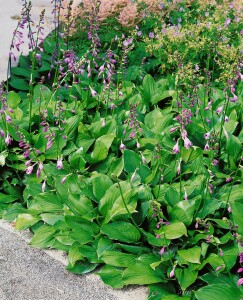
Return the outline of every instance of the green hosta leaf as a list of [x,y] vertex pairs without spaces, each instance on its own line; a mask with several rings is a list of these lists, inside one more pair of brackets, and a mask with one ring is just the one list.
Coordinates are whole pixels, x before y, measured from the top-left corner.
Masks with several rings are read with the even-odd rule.
[[172,221],[177,221],[175,220],[181,221],[187,226],[189,226],[192,222],[195,209],[195,201],[191,200],[192,201],[181,201],[175,205],[174,206],[172,210],[171,210],[169,214],[171,218]]
[[83,229],[84,230],[80,229],[77,229],[75,230],[76,229],[72,230],[69,234],[70,237],[74,240],[80,243],[81,244],[86,244],[93,241],[93,239],[94,239],[90,233],[90,232],[87,231]]
[[172,97],[175,92],[172,90],[167,90],[162,92],[160,91],[153,95],[151,99],[151,103],[154,104],[158,103],[158,102],[163,100],[169,97]]
[[165,195],[165,199],[168,203],[169,205],[173,207],[176,204],[180,201],[180,196],[178,192],[172,187],[170,187],[166,190]]
[[52,192],[45,192],[47,193],[42,193],[35,196],[33,198],[29,206],[29,209],[38,212],[60,212],[63,208],[63,203],[61,203],[56,194]]
[[84,151],[85,153],[95,141],[96,140],[89,135],[81,132],[79,132],[77,138],[76,143],[78,147],[82,147]]
[[88,245],[81,245],[79,248],[79,252],[81,253],[83,257],[87,258],[89,262],[94,263],[99,263],[103,262],[99,259],[98,258],[96,249],[92,246]]
[[121,196],[120,190],[118,184],[114,184],[107,190],[105,194],[99,202],[99,210],[102,215],[106,217],[105,218],[104,222],[108,222],[115,217],[121,215],[127,214],[127,210],[123,202],[123,198],[124,200],[130,213],[134,213],[137,205],[137,188],[131,189],[131,185],[127,182],[121,182],[120,184],[122,192]]
[[222,257],[217,254],[213,253],[210,253],[208,256],[202,263],[198,268],[198,270],[201,270],[207,263],[209,264],[215,269],[220,266],[222,265],[224,266],[226,262],[227,267],[229,270],[235,265],[237,258],[238,252],[239,252],[237,247],[233,245],[224,249],[223,246],[224,258],[223,260]]
[[52,40],[45,39],[44,42],[44,49],[46,53],[51,54],[55,51],[56,47],[57,46],[55,41],[50,41]]
[[125,270],[122,275],[122,279],[125,283],[126,284],[139,284],[137,285],[151,284],[161,282],[165,282],[164,275],[164,273],[159,269],[153,269],[148,265],[142,263],[138,263],[136,264],[131,266],[126,269]]
[[122,244],[121,243],[117,244],[117,245],[127,252],[129,252],[129,253],[138,255],[139,254],[141,255],[143,253],[149,253],[150,251],[150,249],[146,247],[133,245]]
[[93,189],[93,193],[98,200],[99,200],[104,196],[106,192],[113,184],[112,180],[106,175],[102,174],[99,174],[99,176],[93,178],[92,183]]
[[39,102],[42,103],[48,103],[51,98],[52,94],[52,92],[47,86],[43,85],[36,85],[34,88],[34,99],[38,100],[38,104]]
[[27,81],[24,79],[14,79],[9,82],[10,86],[14,88],[15,89],[24,91],[28,91],[30,87],[28,81]]
[[148,287],[150,291],[148,298],[148,300],[163,300],[168,294],[168,296],[172,296],[173,293],[173,296],[178,297],[174,294],[176,294],[176,292],[173,286],[169,282],[165,284],[161,283],[149,285]]
[[8,106],[13,109],[16,109],[21,101],[21,97],[15,92],[14,91],[10,91],[7,96]]
[[77,130],[80,120],[80,116],[78,115],[76,115],[71,117],[66,121],[65,130],[65,132],[68,137],[69,137],[71,141],[72,140],[75,138],[75,134]]
[[216,272],[210,272],[212,273],[207,273],[199,277],[203,280],[209,284],[223,284],[230,285],[234,287],[235,287],[235,282],[237,281],[237,277],[235,276],[231,278],[228,276],[221,273],[217,274]]
[[72,267],[74,266],[76,262],[80,260],[84,260],[84,259],[83,255],[79,252],[80,247],[78,243],[74,243],[69,250],[68,257],[69,266]]
[[194,146],[189,149],[185,149],[184,146],[181,150],[181,156],[182,158],[186,164],[194,161],[196,158],[201,157],[202,157],[203,151],[202,149]]
[[144,77],[143,84],[143,98],[145,101],[146,102],[150,102],[153,95],[155,94],[156,90],[156,86],[155,82],[153,78],[150,74],[148,74]]
[[182,258],[188,262],[198,264],[200,264],[201,248],[202,247],[196,246],[195,247],[186,249],[180,250],[177,251],[178,255],[182,257]]
[[44,213],[40,215],[41,219],[46,223],[49,225],[53,226],[53,225],[59,221],[64,221],[64,216],[59,214],[49,213]]
[[184,235],[187,235],[187,230],[184,224],[185,223],[179,222],[175,222],[168,225],[162,226],[159,231],[159,232],[162,236],[165,235],[166,239],[175,239],[180,237]]
[[176,278],[177,278],[180,285],[183,291],[184,291],[192,284],[196,281],[198,273],[199,272],[187,269],[184,269],[176,268],[175,273]]
[[69,199],[66,199],[65,203],[70,209],[74,214],[82,217],[85,219],[89,220],[93,220],[95,218],[95,214],[92,202],[89,198],[86,197],[81,194],[73,193],[69,193],[68,198]]
[[23,230],[28,228],[32,226],[37,223],[40,219],[38,216],[34,216],[30,214],[25,213],[23,214],[19,214],[16,220],[15,225],[15,229],[19,230]]
[[240,138],[238,138],[230,133],[228,133],[228,138],[226,140],[226,153],[232,156],[236,161],[239,157],[239,156],[242,152],[242,145],[239,139]]
[[141,163],[142,163],[142,159],[140,155],[131,150],[124,150],[124,170],[128,173],[132,173],[134,172],[136,168],[138,168]]
[[0,166],[4,166],[6,162],[6,158],[8,155],[8,153],[5,149],[4,151],[0,153]]
[[116,251],[106,251],[102,254],[101,258],[106,264],[111,265],[117,267],[128,267],[133,264],[135,263],[136,255],[124,253]]
[[15,201],[19,199],[18,198],[14,196],[1,193],[0,194],[0,203],[10,203]]
[[69,237],[67,232],[63,233],[65,234],[60,234],[55,236],[55,239],[62,244],[70,246],[74,243],[74,240],[73,239]]
[[95,223],[87,220],[81,217],[69,215],[66,215],[65,218],[65,223],[72,229],[80,232],[84,230],[88,232],[90,235],[95,236],[98,234],[99,230],[99,226]]
[[114,288],[122,288],[125,284],[122,279],[122,276],[121,269],[116,268],[108,265],[106,265],[96,274],[100,276],[104,283]]
[[101,227],[101,232],[104,234],[108,235],[109,238],[115,240],[128,243],[136,243],[140,240],[141,235],[137,228],[133,225],[127,222],[111,222],[113,223],[106,224]]
[[97,254],[99,258],[105,251],[107,251],[114,250],[116,246],[115,245],[111,240],[106,237],[103,237],[103,236],[99,239],[97,249]]
[[203,219],[207,216],[214,213],[217,209],[219,209],[222,203],[216,199],[208,198],[204,200],[204,204],[200,211],[197,213],[196,217]]
[[[28,80],[30,80],[32,72],[32,70],[30,69],[18,67],[13,67],[12,66],[11,71],[12,74],[24,77]],[[36,78],[40,78],[40,76],[38,72],[36,71],[33,72],[33,77]]]
[[163,118],[163,114],[161,110],[159,109],[154,109],[154,110],[146,114],[144,121],[145,126],[146,126],[150,129],[154,129],[158,124],[158,119],[162,119]]
[[73,265],[75,266],[68,265],[66,269],[73,273],[81,275],[82,274],[86,274],[92,272],[98,265],[99,264],[94,264],[87,261],[78,261]]
[[109,149],[114,139],[115,135],[113,134],[110,134],[102,136],[101,137],[97,139],[95,143],[94,150],[91,155],[92,162],[95,163],[96,163],[103,160],[107,157]]
[[69,155],[68,160],[70,164],[71,167],[81,172],[84,171],[86,163],[86,162],[83,156],[84,152],[82,147],[81,147],[73,153]]
[[[12,204],[4,214],[2,218],[8,222],[11,222],[17,218],[18,214],[23,213],[25,213],[27,210],[20,204],[16,202],[17,203]],[[10,205],[8,204],[1,204],[0,202],[0,205],[3,205],[4,208]]]
[[30,245],[34,246],[38,248],[46,248],[52,246],[52,245],[54,241],[54,236],[56,232],[56,230],[52,227],[47,225],[43,225],[45,226],[40,227],[35,233],[30,242]]
[[235,287],[230,286],[232,285],[222,284],[212,284],[214,285],[209,285],[202,288],[194,292],[198,300],[203,300],[207,299],[214,300],[230,300],[234,299],[236,300],[240,300],[241,296],[240,290]]
[[110,176],[114,176],[119,177],[123,170],[124,166],[124,158],[122,157],[113,162],[109,170],[108,176],[109,175]]

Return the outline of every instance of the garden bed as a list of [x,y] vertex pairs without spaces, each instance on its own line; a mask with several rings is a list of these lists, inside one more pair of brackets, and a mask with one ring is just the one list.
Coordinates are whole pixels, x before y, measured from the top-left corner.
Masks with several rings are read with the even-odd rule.
[[[218,1],[211,3],[196,1],[164,1],[163,5],[155,2],[150,8],[140,1],[120,6],[114,6],[114,13],[104,17],[103,3],[92,1],[87,14],[78,19],[69,5],[63,13],[59,1],[55,1],[54,17],[58,23],[52,35],[41,41],[42,19],[33,37],[33,46],[28,56],[20,56],[19,66],[11,69],[11,78],[1,87],[1,120],[0,160],[1,170],[0,217],[14,223],[17,230],[30,228],[34,235],[30,243],[34,247],[59,249],[68,252],[68,270],[78,274],[88,273],[100,267],[97,273],[105,283],[117,289],[130,284],[148,285],[150,289],[149,299],[230,299],[242,299],[242,265],[243,261],[242,234],[243,229],[242,216],[243,199],[242,194],[242,111],[243,89],[242,60],[243,42],[242,6],[238,2]],[[129,11],[133,20],[125,24],[122,11]],[[20,25],[28,24],[28,9],[21,20]]]

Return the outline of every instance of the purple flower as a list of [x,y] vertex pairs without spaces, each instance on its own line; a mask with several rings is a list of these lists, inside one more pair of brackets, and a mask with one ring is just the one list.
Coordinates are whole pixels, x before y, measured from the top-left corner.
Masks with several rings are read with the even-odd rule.
[[129,38],[123,41],[123,45],[126,47],[130,45],[131,43],[132,45],[133,39],[131,38]]
[[30,175],[33,171],[34,166],[33,165],[28,167],[27,167],[25,171],[26,171],[26,174]]
[[179,139],[178,139],[172,150],[173,153],[175,154],[180,153],[179,143]]
[[175,265],[169,275],[171,279],[173,277],[174,277]]
[[210,138],[210,132],[206,132],[208,133],[204,134],[204,137],[206,140]]
[[204,148],[204,150],[210,150],[210,146],[209,146],[208,142],[207,142]]
[[187,150],[188,149],[192,146],[192,142],[186,137],[184,140],[184,146]]
[[211,236],[209,235],[207,236],[206,237],[206,242],[209,243],[211,242]]
[[243,272],[243,268],[241,268],[243,267],[239,268],[237,272],[239,273]]
[[122,141],[119,148],[121,150],[127,149],[126,148],[126,147],[123,143]]
[[215,167],[218,163],[218,160],[214,159],[212,163]]
[[221,114],[223,110],[223,106],[219,107],[218,107],[216,111],[217,114]]
[[229,100],[234,103],[238,100],[238,98],[233,92],[233,97]]
[[149,34],[149,38],[154,38],[154,32],[150,32]]
[[239,253],[240,263],[243,263],[243,253]]
[[44,179],[42,186],[42,193],[46,192],[45,191],[46,185],[46,181]]
[[95,90],[90,87],[92,97],[94,97],[98,94],[97,93]]
[[5,135],[3,130],[1,128],[0,130],[0,135],[3,139],[4,138],[4,134]]
[[6,115],[6,122],[8,122],[8,123],[12,121],[12,118],[8,115]]
[[41,60],[41,54],[37,53],[36,55],[36,59],[39,60]]
[[57,162],[56,167],[58,170],[63,169],[63,165],[62,158],[58,158]]
[[224,253],[222,249],[221,248],[219,253],[221,257],[222,255],[223,257]]
[[62,178],[61,183],[62,184],[64,184],[67,178],[67,176],[66,176]]
[[162,247],[160,251],[159,252],[160,255],[162,256],[163,255],[165,251],[165,247]]
[[46,146],[46,150],[50,149],[52,145],[52,140],[49,139]]
[[182,138],[185,139],[187,136],[187,131],[186,130],[182,130],[181,133]]
[[24,158],[27,159],[28,158],[30,154],[30,150],[28,148],[23,154]]
[[139,150],[140,147],[140,143],[137,141],[136,145]]
[[5,143],[8,147],[11,143],[12,141],[12,139],[8,133],[5,139]]
[[129,136],[130,138],[134,138],[136,136],[135,132],[131,132]]
[[172,133],[175,132],[178,128],[179,127],[174,127],[170,129],[171,134]]
[[30,166],[31,162],[32,164],[32,159],[28,160],[25,164],[26,167]]
[[142,160],[142,164],[146,164],[146,160],[144,156],[142,155],[144,154],[141,154]]
[[132,183],[135,179],[135,175],[136,176],[137,169],[136,168],[131,177],[131,181]]
[[188,197],[185,187],[184,189],[184,200],[187,201],[188,201]]
[[42,161],[41,163],[40,161],[39,166],[36,173],[37,178],[39,178],[41,173],[41,169],[42,171],[44,167]]
[[238,280],[237,283],[238,286],[243,285],[243,278],[242,278]]
[[221,265],[217,267],[216,270],[217,271],[219,271],[222,267],[223,269],[224,265]]
[[179,175],[181,171],[181,161],[180,159],[178,164],[177,171],[178,176]]
[[103,118],[101,126],[104,127],[106,126],[106,122]]

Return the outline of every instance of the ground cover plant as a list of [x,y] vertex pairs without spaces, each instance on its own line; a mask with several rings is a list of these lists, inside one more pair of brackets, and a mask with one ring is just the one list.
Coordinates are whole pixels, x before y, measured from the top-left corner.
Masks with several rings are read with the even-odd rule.
[[243,43],[242,5],[237,1],[173,1],[153,2],[157,10],[151,10],[141,1],[133,1],[129,5],[136,5],[137,12],[128,26],[117,18],[121,8],[102,20],[99,14],[103,1],[90,1],[89,14],[75,20],[79,10],[72,14],[72,2],[62,9],[62,1],[52,1],[54,6],[55,31],[47,39],[42,38],[44,11],[35,30],[31,27],[31,4],[23,1],[22,17],[11,43],[10,58],[14,58],[14,50],[20,47],[23,27],[29,27],[30,51],[29,56],[20,56],[19,66],[10,68],[11,77],[1,85],[0,154],[0,216],[13,224],[18,231],[28,228],[34,233],[30,244],[36,247],[60,249],[68,253],[68,270],[78,274],[84,274],[95,270],[104,282],[116,289],[131,284],[148,285],[150,292],[147,299],[221,299],[243,299],[243,247],[242,144],[243,138],[242,121],[243,86],[242,63]]

